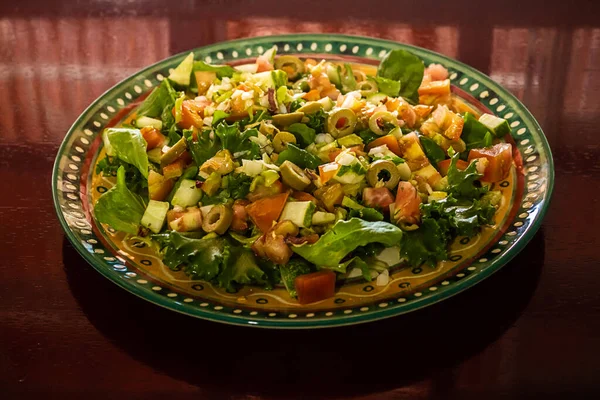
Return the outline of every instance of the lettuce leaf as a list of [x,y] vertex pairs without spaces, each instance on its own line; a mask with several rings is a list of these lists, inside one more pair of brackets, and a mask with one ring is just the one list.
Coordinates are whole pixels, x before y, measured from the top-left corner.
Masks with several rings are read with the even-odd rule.
[[298,143],[302,148],[304,148],[311,144],[315,142],[316,133],[315,129],[311,128],[305,124],[301,123],[292,123],[286,130],[291,133],[295,136]]
[[202,61],[194,61],[193,66],[193,71],[202,71],[215,72],[218,79],[222,79],[224,77],[232,77],[236,70],[236,69],[228,65],[213,65],[206,63]]
[[223,271],[219,274],[218,279],[219,286],[225,289],[229,292],[237,292],[239,285],[254,284],[265,284],[265,274],[258,266],[254,255],[252,251],[239,247],[230,247],[230,254],[224,266]]
[[313,267],[309,263],[302,259],[290,259],[288,263],[284,265],[279,266],[280,269],[281,279],[289,293],[292,298],[297,298],[297,293],[295,287],[295,277],[313,272]]
[[117,180],[116,185],[100,196],[94,207],[94,212],[96,217],[99,222],[109,225],[115,230],[133,234],[137,234],[139,230],[140,222],[145,211],[145,206],[141,198],[127,188],[126,181],[126,172],[124,167],[120,166],[117,171]]
[[418,89],[422,81],[424,73],[424,63],[419,57],[407,51],[401,49],[397,49],[389,52],[379,65],[377,72],[377,76],[391,80],[400,82],[400,86],[399,95],[415,103],[418,103]]
[[103,134],[106,140],[109,142],[112,153],[121,160],[133,165],[138,169],[144,178],[148,178],[148,157],[146,152],[147,144],[139,129],[121,128],[107,128]]
[[427,218],[422,221],[421,226],[416,230],[404,233],[400,246],[400,254],[410,266],[419,266],[423,264],[434,266],[439,262],[448,258],[447,248],[450,240],[450,235],[446,220],[438,221],[431,218]]
[[132,191],[139,194],[146,188],[148,187],[148,180],[142,176],[140,172],[136,167],[117,158],[108,156],[98,162],[96,166],[95,173],[98,174],[103,173],[104,176],[109,177],[109,176],[116,177],[118,169],[122,166],[125,170],[125,179]]
[[467,112],[464,117],[464,125],[461,138],[465,143],[468,151],[475,148],[482,148],[491,146],[493,137],[493,135],[485,125],[478,121],[476,117]]
[[252,159],[257,159],[261,157],[259,145],[249,140],[249,138],[258,136],[258,131],[255,129],[249,129],[242,133],[241,133],[238,124],[229,125],[224,122],[226,121],[222,121],[216,126],[215,133],[220,140],[222,149],[229,150],[231,154],[235,156],[235,158]]
[[292,246],[292,250],[313,264],[320,266],[335,266],[339,264],[344,257],[357,248],[372,243],[380,243],[388,247],[399,243],[403,235],[402,230],[396,226],[386,222],[380,221],[369,222],[358,218],[352,218],[347,221],[341,220],[334,225],[331,230],[322,235],[316,243],[308,245]]
[[159,86],[155,88],[139,107],[136,112],[137,116],[147,116],[153,118],[158,118],[162,116],[165,108],[169,107],[172,108],[177,97],[177,93],[171,85],[168,79],[164,79]]
[[378,91],[388,96],[395,97],[399,95],[401,84],[399,81],[389,79],[379,76],[368,76],[367,79],[372,80],[377,84]]
[[448,182],[448,193],[459,199],[479,199],[481,195],[487,192],[487,188],[481,186],[480,182],[477,180],[482,176],[477,171],[476,166],[476,162],[470,163],[468,167],[463,171],[459,170],[456,166],[460,155],[456,152],[452,157],[447,176]]
[[221,148],[218,138],[214,136],[211,138],[211,132],[208,130],[199,131],[197,135],[197,140],[193,140],[192,134],[193,130],[185,130],[183,132],[186,142],[188,148],[196,165],[200,166],[207,160],[215,155]]
[[281,152],[277,160],[277,164],[280,165],[285,161],[288,160],[292,162],[302,168],[306,168],[315,169],[323,163],[319,158],[312,154],[292,144],[288,144],[287,149]]

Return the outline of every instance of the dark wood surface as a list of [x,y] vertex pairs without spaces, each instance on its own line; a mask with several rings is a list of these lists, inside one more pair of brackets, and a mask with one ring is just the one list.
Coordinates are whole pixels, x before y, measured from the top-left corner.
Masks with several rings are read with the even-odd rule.
[[[564,399],[600,398],[600,242],[598,238],[600,181],[600,6],[594,1],[488,1],[479,5],[465,0],[376,2],[328,1],[126,1],[2,1],[0,11],[0,398],[228,398],[232,399],[346,397],[377,399],[522,399],[539,398]],[[556,163],[555,194],[542,228],[525,250],[500,272],[473,288],[445,302],[405,316],[354,327],[325,330],[289,332],[247,329],[200,321],[159,308],[121,290],[95,272],[68,243],[55,216],[51,199],[51,166],[65,132],[87,105],[113,84],[141,68],[176,52],[222,40],[288,32],[337,32],[381,37],[427,47],[475,66],[515,93],[538,119],[550,142]]]

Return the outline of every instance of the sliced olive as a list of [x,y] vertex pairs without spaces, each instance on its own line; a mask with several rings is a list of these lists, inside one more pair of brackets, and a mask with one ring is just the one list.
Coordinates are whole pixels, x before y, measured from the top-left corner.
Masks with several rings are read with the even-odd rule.
[[298,109],[297,108],[297,112],[302,112],[306,114],[312,114],[316,113],[320,110],[323,109],[323,105],[320,103],[316,101],[308,101],[310,102],[306,102],[303,106]]
[[287,73],[289,80],[293,80],[297,79],[300,75],[304,73],[305,69],[304,64],[298,57],[287,55],[276,57],[274,65],[275,65],[275,69],[279,69],[284,71]]
[[279,153],[283,151],[287,148],[288,143],[296,144],[296,137],[290,132],[281,131],[276,134],[273,140],[273,146],[276,152]]
[[268,122],[264,121],[261,121],[259,129],[259,132],[265,135],[266,136],[272,136],[276,135],[279,131],[279,129],[272,124]]
[[329,114],[327,121],[327,131],[335,138],[342,137],[353,133],[357,122],[357,118],[355,114],[352,110],[348,109],[337,109]]
[[187,147],[186,141],[183,137],[164,154],[162,156],[160,160],[161,166],[167,165],[173,162],[178,158],[186,151]]
[[233,214],[232,210],[223,204],[219,204],[212,207],[204,219],[202,224],[202,228],[206,233],[214,232],[220,235],[224,234],[227,230],[231,223],[233,218]]
[[398,121],[396,117],[391,113],[387,111],[378,111],[373,114],[369,119],[369,127],[375,134],[379,135],[383,135],[387,134],[398,126]]
[[280,172],[282,176],[283,182],[290,187],[298,191],[303,191],[306,187],[310,185],[311,181],[307,174],[298,166],[292,162],[287,159],[280,167]]
[[389,189],[392,189],[397,186],[400,179],[400,173],[394,163],[389,160],[377,160],[370,165],[367,174],[367,180],[370,186],[377,187],[378,182],[382,182],[385,187]]
[[304,116],[304,113],[300,112],[292,112],[294,113],[280,114],[274,115],[272,118],[274,126],[283,127],[289,126],[290,124],[302,122],[301,121]]
[[374,80],[370,79],[357,83],[357,89],[361,91],[361,96],[365,97],[371,94],[376,93],[378,92],[378,88],[377,84]]

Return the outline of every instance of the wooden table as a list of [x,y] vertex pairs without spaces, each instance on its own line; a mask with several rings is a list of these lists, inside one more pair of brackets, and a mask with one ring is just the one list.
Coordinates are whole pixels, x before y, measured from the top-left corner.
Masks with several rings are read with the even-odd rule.
[[[600,8],[597,2],[575,0],[551,7],[547,1],[505,1],[476,6],[465,0],[445,1],[397,2],[387,7],[377,2],[360,4],[346,0],[293,2],[216,0],[203,2],[121,1],[110,0],[83,2],[32,1],[4,2],[0,5],[0,283],[0,398],[230,398],[234,399],[344,397],[379,399],[459,398],[464,399],[530,398],[561,399],[600,398],[600,243],[598,239],[600,183]],[[289,332],[248,329],[200,321],[159,308],[121,290],[94,271],[68,243],[55,216],[51,198],[51,166],[65,132],[87,105],[109,87],[142,67],[180,51],[226,39],[290,32],[334,32],[375,36],[424,46],[473,65],[515,93],[537,117],[549,140],[556,161],[556,185],[551,207],[541,230],[521,254],[497,274],[472,289],[442,303],[411,314],[376,323],[340,329]]]

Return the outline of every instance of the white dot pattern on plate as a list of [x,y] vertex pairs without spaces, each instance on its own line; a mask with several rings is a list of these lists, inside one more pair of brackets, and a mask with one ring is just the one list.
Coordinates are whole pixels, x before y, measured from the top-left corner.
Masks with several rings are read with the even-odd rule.
[[360,311],[365,312],[369,310],[369,308],[367,307],[362,307],[361,306]]
[[330,52],[332,49],[332,45],[329,43],[328,42],[325,46],[325,50],[326,52]]
[[496,98],[494,98],[490,100],[489,104],[492,105],[496,105],[494,104],[498,103],[499,100]]
[[464,85],[468,82],[468,78],[464,77],[466,78],[461,79],[459,83],[460,85]]
[[479,88],[479,84],[477,83],[474,84],[470,86],[470,91],[474,91],[478,89]]
[[457,73],[452,73],[449,78],[452,80],[455,80],[457,77],[458,76]]
[[345,44],[342,44],[339,48],[340,51],[342,52],[346,51],[347,47]]
[[317,43],[313,42],[310,47],[310,48],[312,51],[316,51],[317,47]]

